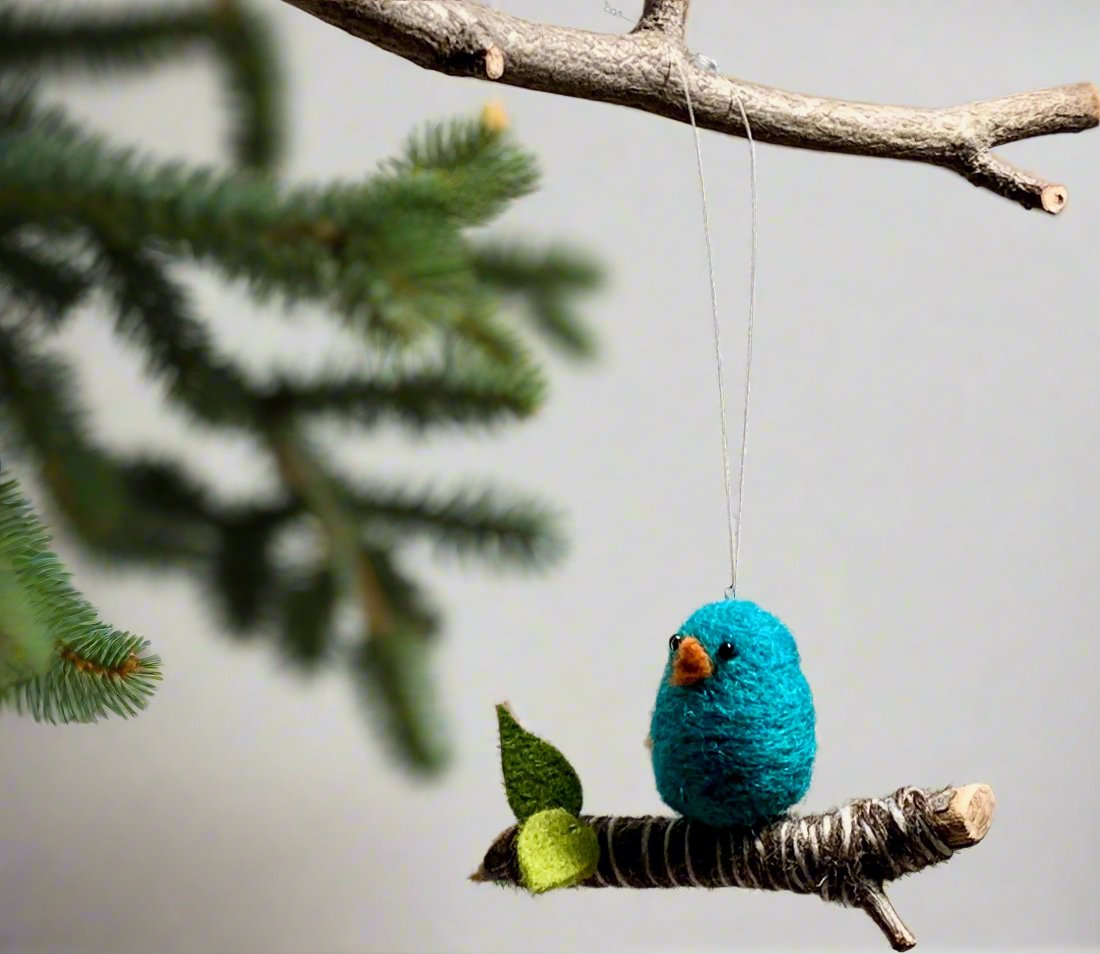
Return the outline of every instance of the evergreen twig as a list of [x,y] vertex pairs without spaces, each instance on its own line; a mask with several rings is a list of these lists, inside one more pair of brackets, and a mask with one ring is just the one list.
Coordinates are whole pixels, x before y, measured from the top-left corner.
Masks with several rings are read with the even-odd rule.
[[20,238],[12,233],[0,234],[0,288],[25,311],[37,313],[51,324],[59,323],[82,299],[91,287],[92,277],[45,243]]
[[599,268],[590,260],[565,247],[553,247],[543,250],[517,242],[482,241],[475,250],[475,269],[483,280],[519,300],[521,311],[550,342],[575,357],[592,357],[596,348],[591,333],[573,307],[577,289],[594,290],[603,280]]
[[[131,248],[155,239],[177,254],[218,268],[227,278],[244,280],[261,301],[277,294],[287,301],[314,301],[328,305],[357,326],[406,341],[433,326],[446,327],[476,343],[493,332],[478,321],[489,306],[486,287],[480,283],[461,228],[480,223],[497,207],[528,192],[534,168],[526,154],[505,143],[500,133],[478,140],[478,151],[460,143],[447,169],[396,163],[392,171],[357,184],[288,189],[270,180],[142,159],[132,150],[109,147],[102,139],[44,119],[28,129],[0,130],[0,219],[35,220],[59,229],[86,227]],[[500,166],[516,166],[510,176]]]
[[[37,466],[37,472],[55,504],[79,538],[100,553],[121,560],[187,563],[209,552],[211,524],[215,521],[202,496],[174,466],[165,463],[145,464],[124,461],[97,446],[87,434],[67,369],[57,360],[40,354],[27,335],[0,326],[0,431]],[[152,492],[142,484],[155,477]]]
[[276,380],[266,401],[270,409],[306,414],[339,415],[360,425],[370,425],[387,418],[418,430],[449,425],[488,425],[504,420],[529,417],[542,402],[545,385],[540,373],[534,367],[502,368],[488,363],[464,368],[432,366],[409,370],[381,371],[370,376],[350,377],[329,376],[313,383]]
[[438,491],[379,485],[359,485],[345,491],[349,506],[368,527],[379,527],[405,535],[425,534],[439,547],[461,555],[477,554],[499,563],[510,562],[538,567],[561,556],[564,543],[557,529],[555,516],[539,503],[526,499],[503,499],[499,490],[488,488],[467,488],[445,495]]
[[338,483],[329,476],[308,444],[286,424],[271,430],[270,445],[284,479],[319,521],[343,591],[351,595],[357,605],[362,633],[356,657],[362,683],[396,754],[415,770],[432,771],[441,767],[445,754],[427,677],[423,634],[390,598],[386,582],[377,569],[374,557],[359,535],[357,524]]
[[201,418],[214,422],[247,424],[259,401],[240,371],[232,367],[228,360],[215,353],[204,326],[191,316],[184,291],[167,276],[165,265],[155,255],[142,249],[117,245],[104,235],[98,235],[103,284],[114,298],[118,332],[125,337],[136,338],[146,348],[150,373],[165,379],[171,394]]
[[127,717],[144,708],[160,675],[160,658],[147,652],[147,643],[138,637],[117,631],[99,621],[93,609],[69,585],[67,572],[48,548],[48,536],[22,498],[14,481],[6,480],[0,484],[0,577],[4,598],[0,600],[0,681],[0,701],[32,714],[36,719],[53,722],[93,722],[110,712]]

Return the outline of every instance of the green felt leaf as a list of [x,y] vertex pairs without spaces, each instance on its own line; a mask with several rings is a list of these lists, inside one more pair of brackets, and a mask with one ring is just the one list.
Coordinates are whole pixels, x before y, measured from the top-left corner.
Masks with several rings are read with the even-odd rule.
[[566,758],[558,749],[521,727],[506,705],[497,705],[502,767],[507,798],[517,820],[523,822],[535,814],[551,809],[561,809],[573,816],[579,815],[582,807],[582,787],[578,775]]
[[564,809],[554,808],[536,813],[524,822],[517,837],[516,849],[524,886],[534,894],[575,885],[594,875],[599,859],[599,849],[597,836],[594,830]]

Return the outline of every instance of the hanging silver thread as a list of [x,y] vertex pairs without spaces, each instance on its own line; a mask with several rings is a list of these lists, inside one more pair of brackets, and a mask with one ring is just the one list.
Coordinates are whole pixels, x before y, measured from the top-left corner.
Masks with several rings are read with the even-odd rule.
[[744,503],[749,426],[749,417],[753,352],[753,337],[755,310],[758,237],[758,198],[755,142],[743,100],[738,89],[734,86],[734,91],[745,130],[749,150],[750,168],[751,224],[750,287],[746,339],[746,368],[743,409],[742,441],[738,490],[737,531],[730,594],[731,598],[735,598],[742,537],[741,533]]
[[[742,526],[747,453],[755,307],[758,236],[758,213],[756,151],[750,123],[739,89],[734,90],[746,134],[750,159],[751,227],[750,286],[747,333],[746,364],[741,447],[736,510],[733,501],[731,468],[728,440],[728,428],[718,302],[700,136],[686,75],[678,58],[673,58],[681,79],[694,137],[699,181],[711,298],[719,402],[723,474],[728,516],[731,583],[725,594],[729,598],[736,598]],[[717,63],[697,53],[693,58],[703,68],[718,73]]]
[[[751,225],[750,290],[747,330],[746,369],[743,411],[742,434],[736,513],[732,502],[731,469],[728,446],[728,429],[717,295],[700,138],[686,76],[679,60],[674,57],[673,61],[680,75],[695,141],[709,276],[710,280],[720,412],[723,473],[729,526],[730,566],[731,582],[724,595],[735,600],[740,552],[748,439],[749,405],[751,389],[752,352],[755,306],[758,239],[758,213],[756,151],[751,127],[740,91],[733,88],[745,130],[750,159]],[[691,53],[692,61],[700,68],[716,74],[721,74],[717,62],[704,54]],[[605,13],[630,22],[622,12],[610,6],[605,0]]]

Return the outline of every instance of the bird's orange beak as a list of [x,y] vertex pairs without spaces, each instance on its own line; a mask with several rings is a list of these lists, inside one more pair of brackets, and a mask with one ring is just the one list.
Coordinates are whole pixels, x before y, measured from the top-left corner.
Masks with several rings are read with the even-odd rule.
[[674,686],[686,686],[695,684],[712,675],[713,671],[713,665],[706,651],[699,641],[693,637],[686,637],[680,643],[674,660],[670,684]]

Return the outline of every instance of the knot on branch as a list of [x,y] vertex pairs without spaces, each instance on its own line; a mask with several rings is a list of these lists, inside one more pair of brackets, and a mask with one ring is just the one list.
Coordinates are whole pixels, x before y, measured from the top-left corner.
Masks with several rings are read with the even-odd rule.
[[461,22],[458,28],[453,31],[448,39],[442,71],[449,74],[497,80],[503,76],[505,65],[505,55],[502,46],[498,44],[489,30],[482,24]]

